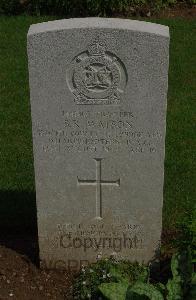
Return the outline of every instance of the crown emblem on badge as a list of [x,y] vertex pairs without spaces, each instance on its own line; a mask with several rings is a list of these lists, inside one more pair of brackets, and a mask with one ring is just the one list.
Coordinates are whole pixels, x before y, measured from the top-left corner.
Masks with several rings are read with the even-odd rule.
[[106,45],[102,42],[97,39],[95,39],[89,46],[86,51],[79,54],[72,60],[71,65],[67,73],[67,81],[69,89],[73,93],[76,104],[81,105],[88,105],[92,104],[97,105],[115,105],[120,104],[121,100],[127,81],[127,76],[126,69],[124,65],[120,59],[114,54],[106,50]]
[[89,47],[88,50],[89,55],[96,56],[103,56],[105,53],[105,47],[103,43],[99,43],[101,42],[95,40]]

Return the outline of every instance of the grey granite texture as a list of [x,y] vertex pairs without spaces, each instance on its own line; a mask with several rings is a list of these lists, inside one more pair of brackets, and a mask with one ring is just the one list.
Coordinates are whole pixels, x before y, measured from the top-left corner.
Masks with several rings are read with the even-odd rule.
[[169,57],[169,32],[167,27],[161,25],[130,20],[95,18],[54,21],[31,26],[28,35],[28,54],[33,140],[40,256],[44,266],[50,268],[78,269],[83,265],[96,261],[97,257],[113,255],[123,258],[147,263],[154,258],[159,250],[162,222],[166,112],[167,85]]

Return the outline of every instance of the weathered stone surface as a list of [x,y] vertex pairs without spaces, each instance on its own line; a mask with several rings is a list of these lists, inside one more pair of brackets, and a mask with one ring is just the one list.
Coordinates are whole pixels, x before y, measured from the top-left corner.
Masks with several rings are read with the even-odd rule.
[[153,258],[159,247],[161,231],[164,170],[164,146],[165,134],[169,36],[168,27],[155,24],[136,21],[114,19],[88,18],[56,21],[31,26],[28,35],[28,48],[32,117],[38,221],[40,256],[48,268],[78,268],[82,265],[96,260],[97,256],[107,256],[117,252],[118,257],[147,262]]

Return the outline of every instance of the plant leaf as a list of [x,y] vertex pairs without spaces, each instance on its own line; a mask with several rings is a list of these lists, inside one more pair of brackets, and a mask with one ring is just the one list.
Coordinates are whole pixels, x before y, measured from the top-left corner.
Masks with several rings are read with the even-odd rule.
[[175,277],[175,279],[169,280],[168,281],[167,285],[166,285],[168,292],[167,298],[165,299],[170,300],[179,300],[183,299],[183,292],[182,287],[180,281],[181,280],[176,278],[178,277]]
[[110,269],[110,273],[113,278],[118,282],[120,282],[128,285],[129,284],[129,280],[127,276],[127,278],[124,276],[123,275],[116,267],[112,266]]
[[126,295],[128,287],[128,284],[124,282],[120,282],[122,283],[104,283],[99,286],[99,289],[103,295],[104,296],[108,299],[111,300],[124,300],[126,299]]
[[195,300],[196,298],[196,273],[194,273],[192,279],[192,285],[190,289],[190,291],[186,298],[184,299],[189,300]]
[[125,300],[146,300],[150,299],[148,297],[144,295],[140,295],[136,293],[131,290],[132,286],[129,286],[127,290],[126,296]]
[[[152,300],[164,300],[163,296],[159,290],[154,286],[151,284],[141,282],[137,282],[131,287],[131,291],[137,294],[142,296],[142,295],[147,297]],[[140,298],[143,299],[147,299],[145,298]]]
[[166,286],[168,291],[167,300],[179,300],[183,299],[184,295],[189,291],[191,285],[192,271],[192,262],[190,248],[188,248],[188,249],[182,252],[174,254],[172,257],[171,262],[171,269],[173,277],[173,278],[168,280],[168,282]]

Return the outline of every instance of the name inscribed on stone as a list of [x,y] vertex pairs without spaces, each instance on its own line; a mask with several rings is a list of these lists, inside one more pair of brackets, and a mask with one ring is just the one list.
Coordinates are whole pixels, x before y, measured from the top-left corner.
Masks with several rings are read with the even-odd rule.
[[75,111],[69,112],[61,111],[63,119],[62,128],[53,128],[43,129],[40,125],[37,126],[37,134],[43,138],[42,149],[45,152],[57,152],[61,153],[68,152],[88,152],[95,153],[100,151],[113,152],[128,151],[132,153],[141,153],[146,152],[151,153],[156,152],[156,147],[157,143],[162,137],[159,131],[148,132],[143,128],[138,129],[135,125],[135,117],[132,112],[113,112],[105,111],[107,112]]

